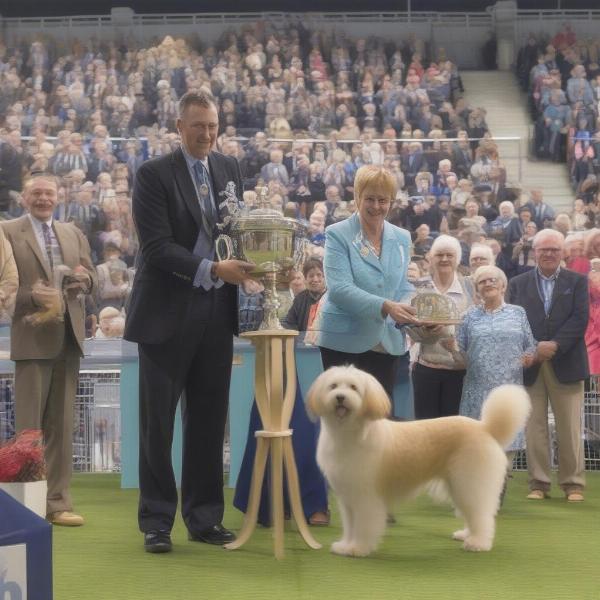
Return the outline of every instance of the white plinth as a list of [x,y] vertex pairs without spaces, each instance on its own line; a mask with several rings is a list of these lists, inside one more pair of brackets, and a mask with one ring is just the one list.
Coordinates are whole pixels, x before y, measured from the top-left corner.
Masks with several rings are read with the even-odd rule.
[[6,483],[0,482],[0,488],[40,517],[46,518],[46,506],[47,484],[46,480],[34,482],[24,482]]

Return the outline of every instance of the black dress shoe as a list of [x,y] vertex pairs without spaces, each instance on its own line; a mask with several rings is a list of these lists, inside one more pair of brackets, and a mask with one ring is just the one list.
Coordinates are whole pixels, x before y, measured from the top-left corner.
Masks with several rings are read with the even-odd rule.
[[197,533],[189,532],[188,537],[189,541],[195,541],[218,545],[223,545],[234,541],[236,538],[235,534],[222,526],[220,523],[209,527]]
[[146,552],[155,553],[164,553],[172,551],[172,544],[170,534],[170,532],[166,530],[151,530],[144,533],[144,548]]

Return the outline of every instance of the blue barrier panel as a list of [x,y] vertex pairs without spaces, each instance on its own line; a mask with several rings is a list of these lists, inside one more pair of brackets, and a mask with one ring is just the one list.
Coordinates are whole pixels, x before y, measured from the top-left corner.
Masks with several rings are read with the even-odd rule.
[[41,518],[22,505],[5,492],[0,489],[0,600],[52,600],[52,527],[46,520]]

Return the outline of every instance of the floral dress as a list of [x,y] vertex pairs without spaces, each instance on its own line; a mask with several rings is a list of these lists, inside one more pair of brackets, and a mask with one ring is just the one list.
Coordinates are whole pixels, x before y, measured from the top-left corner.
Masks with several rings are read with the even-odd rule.
[[[536,344],[525,311],[522,307],[504,303],[499,309],[489,312],[480,306],[474,306],[467,313],[457,332],[457,340],[460,350],[466,354],[467,369],[464,382],[459,414],[480,420],[481,408],[484,400],[492,389],[503,384],[523,384],[523,368],[521,362],[523,354],[535,352]],[[507,450],[515,450],[525,448],[524,432],[520,432]]]

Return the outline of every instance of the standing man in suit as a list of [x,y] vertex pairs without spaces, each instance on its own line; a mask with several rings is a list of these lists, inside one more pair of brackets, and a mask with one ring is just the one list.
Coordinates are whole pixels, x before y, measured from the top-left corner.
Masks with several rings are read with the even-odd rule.
[[412,189],[415,185],[415,179],[417,175],[425,165],[425,157],[424,159],[422,144],[419,142],[410,142],[408,155],[405,156],[402,160],[402,171],[404,172],[407,186]]
[[530,192],[530,202],[526,203],[531,208],[532,219],[536,224],[539,230],[548,227],[550,227],[555,216],[554,209],[543,201],[543,194],[541,189],[532,189]]
[[[73,409],[78,379],[80,358],[83,354],[84,326],[85,315],[84,295],[89,294],[95,286],[96,276],[90,257],[89,244],[81,232],[74,225],[57,222],[52,215],[58,201],[58,181],[55,176],[43,174],[34,177],[27,183],[23,198],[28,214],[2,224],[4,232],[12,247],[19,275],[19,284],[11,333],[11,359],[15,361],[15,405],[17,432],[26,429],[42,429],[44,437],[47,472],[47,520],[56,525],[81,526],[85,522],[79,514],[74,514],[69,489],[72,471],[73,449]],[[41,284],[54,281],[57,270],[62,264],[73,271],[61,289]],[[63,304],[65,313],[54,319],[34,319],[34,315],[41,317],[45,309]]]
[[183,425],[182,514],[191,540],[222,545],[235,539],[233,533],[221,526],[224,509],[222,453],[228,402],[234,336],[238,328],[236,285],[246,280],[253,265],[233,259],[215,262],[214,239],[217,225],[225,216],[221,203],[234,191],[238,201],[242,192],[241,174],[236,160],[213,151],[218,131],[218,109],[210,94],[189,92],[180,98],[177,125],[181,138],[181,146],[173,152],[144,163],[136,173],[132,203],[133,215],[140,242],[137,269],[127,312],[125,338],[138,343],[140,378],[140,454],[139,458],[140,492],[138,517],[140,530],[144,533],[144,547],[147,552],[169,552],[172,548],[170,535],[177,507],[177,488],[171,460],[171,448],[176,407],[181,395]]
[[532,400],[532,411],[526,431],[527,458],[530,492],[527,498],[538,500],[547,497],[551,483],[548,426],[548,400],[554,415],[559,447],[559,463],[558,482],[570,503],[583,501],[584,477],[584,453],[581,428],[581,416],[584,393],[584,381],[589,375],[587,354],[584,337],[588,321],[588,293],[586,276],[560,267],[565,239],[561,233],[548,228],[536,233],[533,242],[537,268],[510,279],[507,302],[524,307],[534,336],[538,342],[536,363],[524,371],[524,381]]

